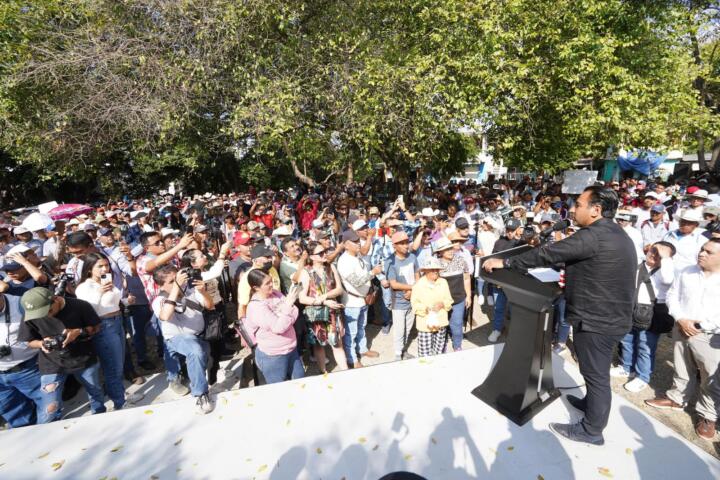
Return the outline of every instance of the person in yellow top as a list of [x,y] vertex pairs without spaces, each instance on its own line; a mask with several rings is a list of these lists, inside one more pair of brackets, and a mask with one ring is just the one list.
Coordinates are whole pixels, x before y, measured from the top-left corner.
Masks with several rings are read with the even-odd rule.
[[445,349],[447,341],[448,313],[452,307],[453,301],[447,281],[439,276],[440,271],[443,267],[437,258],[432,257],[425,260],[421,267],[423,275],[412,288],[411,303],[412,309],[416,316],[416,327],[418,331],[418,357],[442,354]]
[[264,245],[256,245],[251,249],[252,266],[240,279],[238,283],[237,295],[238,311],[238,320],[242,321],[245,319],[247,307],[250,301],[252,290],[248,282],[247,275],[251,270],[258,269],[263,271],[271,277],[273,282],[273,288],[277,290],[281,290],[281,285],[280,278],[274,264],[276,257],[275,252]]

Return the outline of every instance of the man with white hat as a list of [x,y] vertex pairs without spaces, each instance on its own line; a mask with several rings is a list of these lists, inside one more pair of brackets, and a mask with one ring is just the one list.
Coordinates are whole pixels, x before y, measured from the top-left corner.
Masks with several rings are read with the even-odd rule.
[[658,203],[659,198],[657,193],[651,190],[645,191],[641,205],[632,209],[631,213],[637,217],[634,226],[639,230],[644,222],[650,219],[651,215],[651,208]]
[[21,244],[33,249],[38,256],[42,256],[42,248],[43,244],[38,240],[33,238],[33,233],[25,226],[21,225],[14,228],[13,230],[13,234],[17,240],[17,244]]
[[702,217],[703,210],[705,205],[710,202],[708,191],[694,186],[688,188],[683,208],[677,211],[671,223],[671,228],[673,229],[678,228],[680,218],[686,210],[695,211]]
[[672,243],[675,247],[677,252],[674,258],[675,266],[678,272],[685,268],[696,264],[699,251],[708,240],[703,234],[704,229],[698,227],[703,220],[702,212],[693,208],[683,210],[678,217],[679,225],[676,229],[669,231],[662,240]]
[[34,250],[23,244],[18,244],[11,248],[5,256],[6,263],[0,269],[6,273],[5,281],[0,281],[0,291],[10,295],[21,296],[26,291],[37,286],[48,286],[50,283],[50,275],[43,270],[41,262]]

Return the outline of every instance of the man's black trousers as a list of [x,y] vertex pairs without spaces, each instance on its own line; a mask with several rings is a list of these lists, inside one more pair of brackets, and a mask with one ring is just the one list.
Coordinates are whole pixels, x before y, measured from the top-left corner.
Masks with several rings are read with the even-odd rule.
[[585,429],[590,435],[601,435],[608,422],[611,404],[611,385],[609,372],[614,351],[624,335],[613,335],[584,331],[578,331],[574,333],[573,339],[581,373],[584,378],[587,392],[585,400],[586,407],[585,416],[582,422]]

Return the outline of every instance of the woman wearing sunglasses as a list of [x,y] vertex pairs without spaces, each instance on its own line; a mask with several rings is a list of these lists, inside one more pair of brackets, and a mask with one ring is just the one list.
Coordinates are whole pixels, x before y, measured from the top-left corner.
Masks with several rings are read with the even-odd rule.
[[347,369],[347,363],[341,340],[344,333],[340,316],[344,305],[338,303],[335,299],[342,294],[343,290],[339,275],[335,267],[327,259],[330,252],[318,242],[309,242],[308,247],[311,263],[305,266],[300,277],[301,286],[299,296],[300,303],[305,306],[304,312],[308,323],[308,342],[311,346],[318,366],[322,373],[326,373],[325,362],[325,346],[329,345],[332,349],[335,361],[341,370]]

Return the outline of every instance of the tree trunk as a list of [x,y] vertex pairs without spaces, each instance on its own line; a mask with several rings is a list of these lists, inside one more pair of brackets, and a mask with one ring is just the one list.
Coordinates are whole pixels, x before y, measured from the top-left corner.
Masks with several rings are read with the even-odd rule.
[[289,160],[291,164],[294,174],[298,179],[301,182],[312,188],[316,186],[316,182],[312,179],[299,170],[298,166],[290,150],[289,145],[286,139],[283,139],[283,144],[286,156]]
[[712,151],[710,163],[716,174],[720,175],[720,136],[716,137],[712,147]]
[[347,168],[347,172],[346,185],[347,185],[351,184],[354,180],[354,172],[352,163],[348,163]]
[[698,145],[697,148],[698,164],[699,162],[700,171],[707,171],[707,164],[705,160],[704,132],[699,128],[696,133]]

